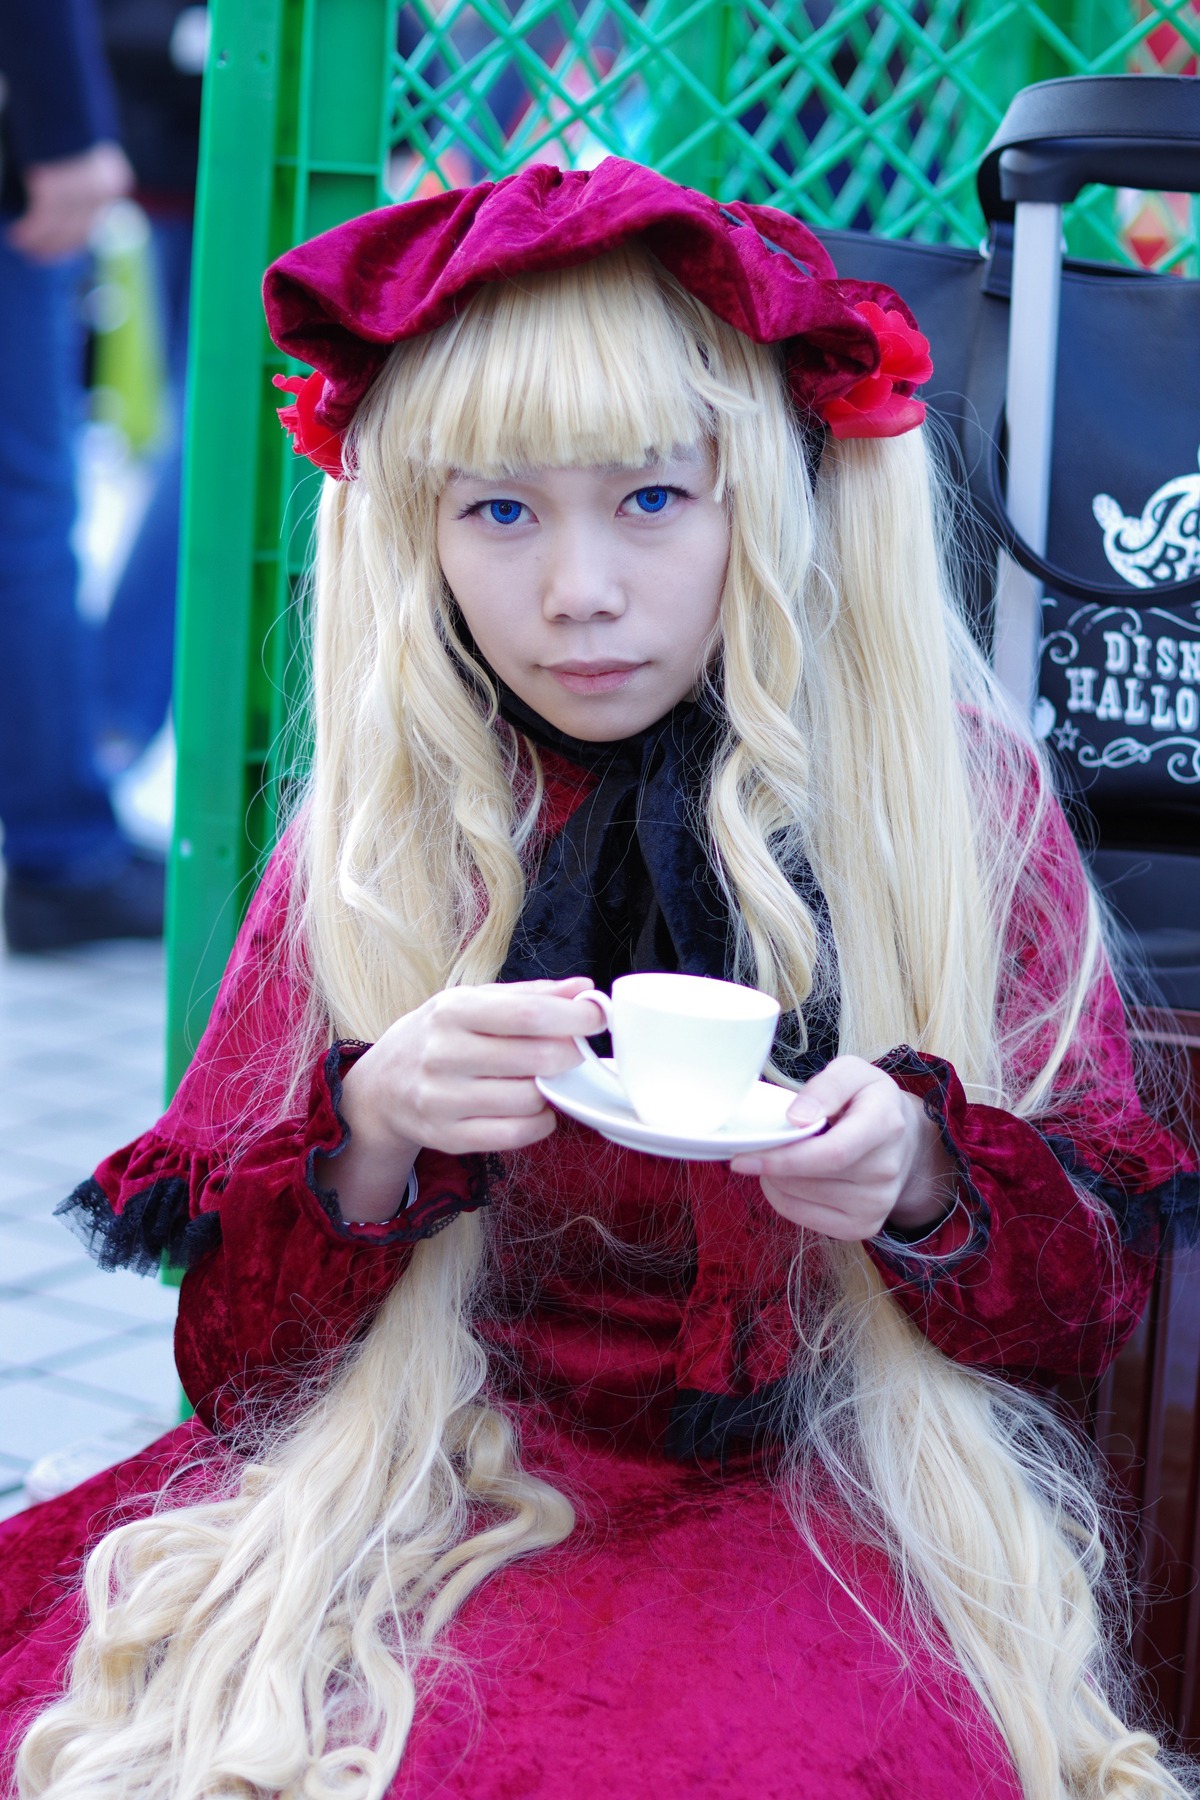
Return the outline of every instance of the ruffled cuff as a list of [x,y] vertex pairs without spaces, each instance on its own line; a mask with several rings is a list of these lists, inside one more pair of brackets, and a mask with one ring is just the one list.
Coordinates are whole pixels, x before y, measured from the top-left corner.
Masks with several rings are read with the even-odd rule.
[[916,1247],[880,1236],[867,1249],[903,1311],[940,1351],[967,1364],[1004,1370],[1011,1377],[1042,1381],[1067,1375],[1089,1381],[1104,1371],[1143,1313],[1155,1269],[1154,1247],[1121,1246],[1116,1230],[1069,1177],[1040,1131],[1032,1123],[985,1103],[969,1103],[953,1070],[944,1061],[905,1048],[892,1053],[880,1063],[906,1090],[920,1095],[958,1174],[958,1206]]
[[[1024,1123],[1072,1182],[1102,1201],[1116,1222],[1121,1243],[1154,1251],[1160,1243],[1193,1243],[1200,1235],[1200,1175],[1171,1134],[1141,1114],[1129,1120],[1123,1158],[1097,1168],[1094,1150],[1061,1132]],[[942,1142],[956,1169],[956,1203],[945,1219],[915,1238],[902,1231],[886,1230],[872,1245],[904,1279],[931,1282],[962,1259],[987,1249],[991,1222],[989,1205],[970,1176],[971,1129],[967,1117],[968,1102],[956,1075],[946,1062],[902,1046],[877,1064],[923,1102],[926,1113],[938,1126]]]
[[118,1212],[98,1179],[94,1175],[83,1181],[55,1210],[103,1271],[126,1268],[139,1275],[160,1274],[164,1261],[177,1268],[188,1269],[221,1242],[219,1215],[210,1212],[189,1218],[189,1183],[184,1176],[163,1176],[129,1198]]
[[305,1113],[250,1141],[242,1156],[206,1156],[156,1128],[109,1158],[56,1209],[103,1269],[128,1268],[143,1275],[159,1272],[165,1259],[178,1268],[189,1269],[221,1243],[221,1209],[244,1182],[260,1194],[290,1189],[323,1232],[346,1244],[405,1245],[433,1235],[461,1212],[487,1204],[489,1181],[485,1157],[458,1158],[424,1150],[418,1160],[417,1199],[381,1224],[355,1224],[342,1219],[335,1189],[322,1188],[314,1178],[317,1157],[336,1159],[349,1140],[349,1128],[340,1110],[344,1075],[368,1046],[345,1040],[331,1047],[314,1066]]
[[1075,1140],[1048,1130],[1040,1135],[1070,1180],[1102,1201],[1115,1218],[1121,1240],[1126,1245],[1147,1245],[1160,1242],[1164,1248],[1194,1244],[1200,1236],[1200,1170],[1176,1166],[1159,1181],[1148,1181],[1146,1186],[1133,1189],[1110,1178],[1112,1172],[1096,1168]]
[[315,1167],[318,1157],[333,1162],[350,1143],[350,1128],[340,1110],[345,1073],[369,1046],[348,1040],[335,1043],[326,1055],[319,1078],[315,1082],[310,1115],[314,1136],[305,1161],[305,1184],[339,1237],[382,1245],[412,1244],[435,1235],[461,1213],[487,1205],[489,1185],[487,1158],[478,1155],[454,1156],[423,1149],[395,1215],[381,1222],[354,1222],[343,1219],[336,1188],[323,1188],[316,1180]]
[[926,1114],[937,1127],[942,1144],[954,1168],[955,1202],[945,1217],[919,1235],[887,1229],[869,1243],[868,1249],[893,1275],[926,1289],[987,1250],[991,1228],[991,1209],[972,1176],[970,1159],[966,1149],[965,1112],[968,1104],[962,1086],[950,1065],[942,1059],[901,1046],[879,1059],[877,1066],[894,1079],[898,1085],[921,1100]]

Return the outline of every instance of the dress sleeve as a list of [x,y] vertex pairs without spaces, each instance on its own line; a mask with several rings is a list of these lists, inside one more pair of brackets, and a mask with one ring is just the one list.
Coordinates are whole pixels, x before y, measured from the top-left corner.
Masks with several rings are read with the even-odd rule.
[[350,1138],[339,1108],[343,1075],[368,1046],[348,1042],[316,1046],[298,1073],[291,1065],[304,1032],[305,991],[286,928],[291,873],[286,845],[272,858],[242,926],[198,1051],[163,1119],[140,1137],[105,1160],[61,1207],[103,1267],[157,1271],[164,1256],[183,1269],[175,1353],[186,1393],[207,1424],[232,1424],[246,1396],[286,1380],[297,1368],[343,1344],[359,1331],[406,1268],[414,1244],[487,1201],[484,1159],[423,1151],[417,1160],[417,1197],[383,1224],[351,1224],[342,1218],[335,1189],[321,1188],[314,1173],[318,1157],[336,1158]]
[[[1193,1232],[1200,1205],[1195,1155],[1150,1114],[1139,1094],[1125,1011],[1108,963],[1101,955],[1069,1045],[1049,1092],[1031,1119],[968,1100],[955,1070],[938,1058],[901,1048],[880,1063],[904,1088],[919,1096],[939,1128],[957,1173],[957,1201],[948,1218],[916,1244],[883,1235],[870,1246],[873,1259],[901,1306],[939,1348],[955,1359],[1031,1380],[1098,1376],[1134,1329],[1147,1303],[1158,1251],[1164,1239]],[[1066,950],[1087,928],[1088,889],[1077,848],[1061,809],[1049,799],[1041,817],[1028,878],[1014,903],[1000,996],[1001,1036],[1008,1043],[1018,1085],[1044,1066],[1050,1045],[1045,1006],[1060,990]]]

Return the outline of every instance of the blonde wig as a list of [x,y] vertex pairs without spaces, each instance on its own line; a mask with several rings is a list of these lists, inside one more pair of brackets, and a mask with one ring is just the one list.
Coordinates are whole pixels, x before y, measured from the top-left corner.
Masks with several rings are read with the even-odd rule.
[[[721,617],[726,735],[707,800],[709,845],[739,922],[739,972],[792,1007],[827,979],[813,922],[788,873],[804,853],[827,895],[837,940],[841,1050],[870,1058],[903,1041],[949,1058],[974,1096],[1035,1117],[1053,1087],[1089,1074],[1067,1050],[1101,965],[1100,925],[1089,903],[1085,928],[1039,913],[1048,998],[1016,1009],[1004,945],[1011,915],[1046,879],[1033,866],[1047,790],[1036,746],[1005,706],[953,603],[922,432],[892,442],[828,444],[815,481],[776,358],[718,321],[634,247],[584,267],[483,290],[448,327],[396,350],[352,428],[356,480],[326,485],[320,508],[314,652],[315,777],[300,821],[295,917],[312,991],[309,1043],[289,1047],[297,1069],[329,1034],[371,1039],[443,986],[495,979],[521,908],[540,779],[488,702],[489,682],[459,643],[435,547],[435,502],[449,471],[644,463],[674,446],[712,442],[732,539]],[[467,1216],[418,1250],[410,1270],[337,1375],[250,1463],[233,1495],[122,1527],[106,1538],[87,1565],[88,1623],[66,1694],[29,1731],[18,1762],[22,1800],[196,1800],[254,1793],[378,1800],[402,1755],[422,1668],[462,1599],[499,1564],[559,1541],[572,1525],[568,1502],[522,1470],[512,1428],[486,1397],[486,1359],[470,1327],[486,1264],[479,1223]],[[934,1351],[891,1301],[863,1249],[797,1237],[793,1430],[787,1477],[796,1524],[820,1557],[830,1521],[845,1520],[890,1557],[914,1630],[963,1667],[1008,1743],[1028,1800],[1141,1800],[1184,1793],[1147,1736],[1123,1725],[1100,1601],[1105,1542],[1083,1455],[1047,1406]]]

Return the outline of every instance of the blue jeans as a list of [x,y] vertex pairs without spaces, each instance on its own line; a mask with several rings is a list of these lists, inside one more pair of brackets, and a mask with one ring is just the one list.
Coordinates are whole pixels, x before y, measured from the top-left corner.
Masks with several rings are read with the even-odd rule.
[[147,509],[100,634],[100,727],[140,749],[150,742],[165,720],[171,696],[179,541],[183,395],[186,374],[192,227],[190,216],[152,219],[152,238],[164,339],[169,420],[166,440],[155,461]]
[[76,608],[77,570],[70,539],[76,511],[74,443],[81,402],[80,336],[76,300],[81,265],[74,261],[45,266],[31,262],[2,240],[7,221],[0,217],[0,819],[4,828],[4,857],[9,869],[47,881],[99,881],[116,871],[128,855],[92,757],[94,695],[90,669],[90,635]]

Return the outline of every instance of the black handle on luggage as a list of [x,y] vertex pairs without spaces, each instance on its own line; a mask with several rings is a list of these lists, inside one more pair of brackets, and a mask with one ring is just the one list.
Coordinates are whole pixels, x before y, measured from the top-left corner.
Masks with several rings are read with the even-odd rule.
[[[1008,511],[1002,469],[1001,443],[1004,431],[1003,408],[995,421],[986,462],[986,486],[983,494],[973,485],[972,496],[979,513],[1002,547],[1020,567],[1037,579],[1057,597],[1083,603],[1112,601],[1121,604],[1129,604],[1132,591],[1128,583],[1102,583],[1075,575],[1038,553],[1014,528]],[[1192,597],[1200,598],[1200,576],[1169,585],[1164,582],[1157,591],[1174,602]]]
[[[1116,75],[1062,78],[1035,84],[1016,94],[986,152],[976,178],[981,206],[992,228],[993,248],[1011,233],[1017,203],[1069,203],[1088,182],[1200,193],[1200,81],[1188,76]],[[1095,582],[1072,574],[1038,553],[1013,527],[1005,499],[1000,450],[1004,423],[1002,410],[991,436],[983,494],[973,495],[986,521],[1014,560],[1058,596],[1080,602],[1129,601],[1129,584]],[[1200,577],[1163,588],[1173,601],[1200,594]],[[1127,279],[1144,279],[1131,270]]]
[[1128,75],[1061,78],[1034,84],[1016,95],[985,154],[976,179],[983,213],[991,224],[1012,222],[1017,202],[1067,203],[1088,183],[1200,193],[1200,81],[1190,76]]

